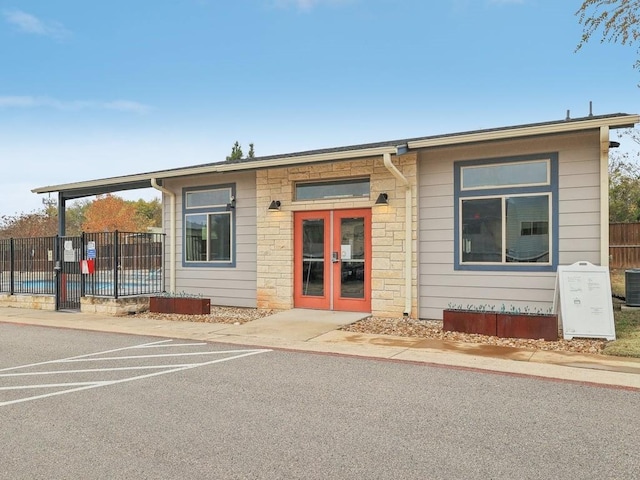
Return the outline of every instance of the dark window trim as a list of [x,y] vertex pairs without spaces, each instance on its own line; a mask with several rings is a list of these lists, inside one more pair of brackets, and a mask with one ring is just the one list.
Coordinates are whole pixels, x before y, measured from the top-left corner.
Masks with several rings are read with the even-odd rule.
[[[186,207],[186,198],[187,194],[195,191],[201,191],[221,189],[230,189],[232,198],[236,198],[236,183],[226,183],[203,186],[191,187],[184,187],[182,190],[182,256],[182,267],[189,268],[193,267],[200,268],[236,268],[237,241],[235,202],[230,206],[206,207]],[[186,261],[186,218],[187,214],[205,214],[226,212],[230,211],[231,217],[231,237],[230,241],[231,253],[231,261],[221,261],[217,262],[211,261],[204,262],[200,261]]]
[[[546,152],[537,154],[480,159],[454,162],[454,270],[467,271],[502,271],[555,272],[558,264],[559,252],[558,169],[558,152]],[[460,199],[468,197],[488,197],[542,193],[551,193],[551,217],[552,229],[550,233],[552,246],[550,264],[544,265],[537,265],[533,264],[523,265],[515,263],[483,265],[479,264],[465,264],[460,261]],[[519,187],[502,187],[489,189],[467,190],[461,190],[461,167],[477,165],[507,163],[522,161],[541,160],[550,159],[550,185]]]
[[[369,176],[360,176],[356,177],[348,177],[317,180],[302,180],[294,182],[294,201],[299,202],[305,202],[323,200],[358,199],[370,197],[371,185],[371,180]],[[369,194],[366,196],[357,196],[353,195],[347,196],[332,196],[322,197],[297,199],[297,190],[299,186],[310,186],[318,185],[316,186],[338,184],[355,184],[366,180],[369,184]]]

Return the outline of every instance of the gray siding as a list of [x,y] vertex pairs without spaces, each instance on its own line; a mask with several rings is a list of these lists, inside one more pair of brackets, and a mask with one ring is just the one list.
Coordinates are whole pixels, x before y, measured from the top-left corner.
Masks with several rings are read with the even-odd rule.
[[514,156],[547,152],[559,152],[559,263],[564,265],[584,260],[598,265],[600,257],[600,223],[599,132],[594,131],[575,134],[551,136],[535,139],[505,141],[485,144],[432,149],[421,151],[418,160],[419,207],[418,258],[418,310],[420,318],[442,319],[442,311],[450,304],[463,305],[489,305],[499,309],[501,305],[547,309],[552,305],[556,274],[552,272],[454,271],[454,197],[453,174],[455,161]]
[[[257,256],[256,241],[256,181],[254,172],[237,174],[213,175],[202,175],[180,179],[173,179],[165,182],[165,187],[176,194],[176,215],[177,231],[176,254],[176,291],[192,294],[198,294],[211,299],[213,305],[247,307],[256,307],[257,302],[256,297],[257,274],[256,261]],[[236,250],[236,267],[221,267],[183,266],[183,221],[182,190],[186,187],[201,187],[234,183],[236,187],[236,206],[235,210],[236,220],[235,238]],[[170,215],[168,199],[165,194],[163,215],[164,231],[169,242]],[[167,243],[166,268],[166,284],[169,289],[169,246]]]

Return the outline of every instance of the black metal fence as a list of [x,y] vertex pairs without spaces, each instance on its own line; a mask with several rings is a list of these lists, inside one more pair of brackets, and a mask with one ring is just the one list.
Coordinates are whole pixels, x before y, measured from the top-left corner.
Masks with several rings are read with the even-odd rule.
[[57,237],[17,238],[0,240],[0,292],[12,294],[26,294],[67,296],[68,292],[78,290],[81,296],[119,297],[152,294],[164,291],[163,259],[164,245],[164,235],[155,233],[117,232],[85,233],[78,237]]
[[56,237],[38,237],[34,238],[0,239],[0,292],[55,295],[55,253]]
[[93,273],[84,275],[84,295],[116,297],[158,293],[164,291],[163,259],[164,245],[164,235],[151,233],[117,232],[87,233],[83,234],[84,259],[93,261]]

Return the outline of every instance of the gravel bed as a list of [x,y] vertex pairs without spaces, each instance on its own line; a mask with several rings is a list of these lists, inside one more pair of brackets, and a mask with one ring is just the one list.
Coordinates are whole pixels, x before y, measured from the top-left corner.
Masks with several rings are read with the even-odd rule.
[[543,340],[504,338],[474,334],[469,334],[458,332],[446,332],[442,330],[442,321],[372,317],[368,318],[342,328],[343,331],[373,334],[393,335],[405,337],[428,338],[461,342],[513,347],[535,350],[573,352],[595,354],[602,354],[606,341],[602,340],[582,339],[576,338],[569,340],[547,341]]
[[210,314],[205,315],[166,314],[147,312],[142,312],[135,315],[136,317],[180,321],[211,323],[220,323],[240,325],[276,313],[281,310],[232,307],[211,306]]
[[[369,317],[340,329],[344,331],[369,334],[390,335],[405,337],[428,338],[461,342],[524,348],[534,350],[573,352],[595,354],[602,354],[606,341],[586,339],[560,340],[552,342],[541,340],[504,338],[474,334],[468,334],[457,332],[446,332],[442,330],[442,321],[398,318]],[[163,314],[146,312],[135,314],[138,317],[196,322],[219,323],[240,325],[279,312],[279,310],[229,307],[212,306],[210,315],[193,315]]]

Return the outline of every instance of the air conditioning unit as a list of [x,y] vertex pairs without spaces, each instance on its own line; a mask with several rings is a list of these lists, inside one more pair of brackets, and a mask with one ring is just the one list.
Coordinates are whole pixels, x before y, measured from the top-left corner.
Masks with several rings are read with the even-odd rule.
[[626,305],[634,307],[640,307],[640,269],[625,270],[625,289]]

